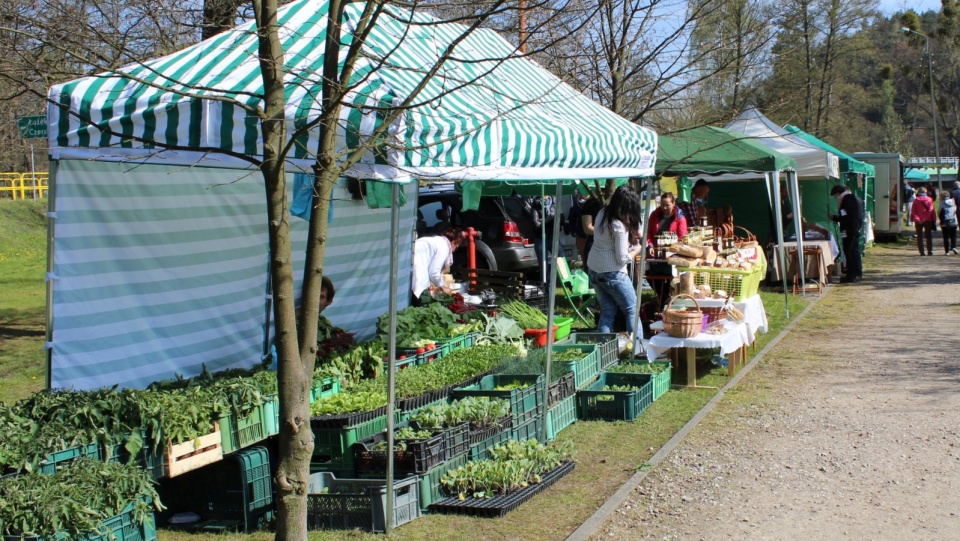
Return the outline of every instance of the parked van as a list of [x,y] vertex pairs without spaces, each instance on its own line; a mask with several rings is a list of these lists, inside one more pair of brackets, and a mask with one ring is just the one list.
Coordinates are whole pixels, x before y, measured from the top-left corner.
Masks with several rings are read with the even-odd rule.
[[894,240],[902,231],[904,221],[902,216],[903,176],[905,161],[902,155],[894,153],[853,153],[852,157],[875,166],[874,199],[874,209],[870,209],[874,224],[874,234],[877,240]]

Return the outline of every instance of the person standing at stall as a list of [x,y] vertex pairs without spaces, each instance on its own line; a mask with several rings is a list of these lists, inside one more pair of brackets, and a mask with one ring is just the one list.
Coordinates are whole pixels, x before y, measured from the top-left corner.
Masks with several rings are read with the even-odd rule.
[[676,234],[679,239],[681,239],[688,234],[687,222],[683,213],[676,205],[675,197],[671,192],[666,192],[661,195],[660,205],[651,215],[649,220],[647,240],[648,256],[652,258],[655,257],[655,240],[658,235],[670,232]]
[[706,217],[706,203],[710,188],[706,180],[698,179],[692,188],[691,193],[691,201],[687,202],[678,202],[677,206],[680,210],[685,218],[688,229],[701,225],[701,217]]
[[603,207],[602,203],[597,196],[591,196],[583,203],[581,218],[581,226],[585,236],[583,259],[585,265],[589,268],[588,262],[590,250],[592,249],[594,240],[595,226],[598,214]]
[[844,185],[835,185],[829,193],[837,200],[838,212],[830,218],[839,224],[841,233],[843,254],[846,265],[846,275],[840,279],[841,283],[859,282],[862,278],[862,263],[859,240],[861,235],[864,218],[864,211],[863,202]]
[[[911,210],[911,219],[914,223],[918,248],[921,256],[928,255],[933,255],[932,250],[932,232],[935,226],[937,217],[931,197],[929,196],[925,187],[920,187]],[[926,254],[924,251],[924,240],[926,243]]]
[[412,269],[411,288],[412,296],[411,303],[415,306],[420,306],[423,293],[432,287],[447,294],[454,293],[443,281],[443,272],[452,265],[453,255],[463,240],[463,230],[455,227],[447,230],[440,236],[430,236],[419,238],[414,242],[414,252]]
[[637,309],[636,291],[627,270],[628,266],[640,252],[641,203],[638,194],[629,186],[621,186],[616,190],[608,204],[598,213],[594,233],[594,242],[588,258],[589,277],[600,306],[598,329],[602,334],[611,332],[618,309],[625,314],[627,331],[633,335]]

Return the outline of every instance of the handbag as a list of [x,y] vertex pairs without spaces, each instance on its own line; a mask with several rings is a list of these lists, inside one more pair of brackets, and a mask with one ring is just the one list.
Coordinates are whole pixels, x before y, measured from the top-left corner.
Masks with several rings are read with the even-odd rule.
[[747,234],[744,237],[734,236],[734,244],[737,249],[749,248],[758,246],[757,238],[752,232],[741,226],[735,226],[736,229],[741,229]]

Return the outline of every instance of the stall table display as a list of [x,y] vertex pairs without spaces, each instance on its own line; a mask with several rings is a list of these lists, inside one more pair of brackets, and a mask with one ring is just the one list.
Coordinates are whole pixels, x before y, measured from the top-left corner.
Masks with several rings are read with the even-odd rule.
[[[722,299],[696,299],[701,308],[718,308],[728,304],[744,314],[743,322],[746,324],[747,338],[747,344],[755,344],[757,333],[766,333],[768,330],[768,322],[762,300],[760,295],[754,295],[739,302]],[[693,302],[685,301],[681,299],[677,302],[684,302],[689,306],[693,306]]]
[[[678,369],[680,364],[686,364],[686,387],[697,387],[696,378],[696,370],[695,349],[705,349],[720,348],[721,354],[728,357],[728,374],[732,375],[738,365],[742,365],[745,359],[745,350],[748,343],[747,325],[742,322],[738,323],[728,320],[716,323],[724,326],[724,334],[710,334],[703,332],[691,338],[674,338],[661,331],[649,340],[646,349],[648,361],[656,360],[662,354],[675,349],[674,367]],[[662,329],[662,322],[657,322],[650,327]]]
[[[831,239],[804,239],[804,275],[807,280],[816,279],[822,286],[830,282],[830,275],[835,272],[834,263],[839,254],[837,245],[831,235]],[[773,272],[777,280],[789,282],[791,276],[784,276],[780,262],[779,248],[774,245]],[[797,247],[797,241],[784,242],[784,249],[788,252],[792,250],[795,254]],[[816,250],[809,250],[812,248],[819,248],[819,254],[815,254]]]

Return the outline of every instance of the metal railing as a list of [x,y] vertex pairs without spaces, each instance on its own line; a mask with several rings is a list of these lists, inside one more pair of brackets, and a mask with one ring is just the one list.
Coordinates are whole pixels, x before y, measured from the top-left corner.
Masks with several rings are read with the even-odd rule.
[[910,157],[906,159],[907,165],[941,164],[941,166],[946,165],[955,168],[957,168],[960,163],[960,158],[954,157]]
[[27,173],[5,172],[0,172],[0,199],[7,198],[11,198],[14,200],[22,200],[46,197],[47,193],[49,176],[48,172]]

